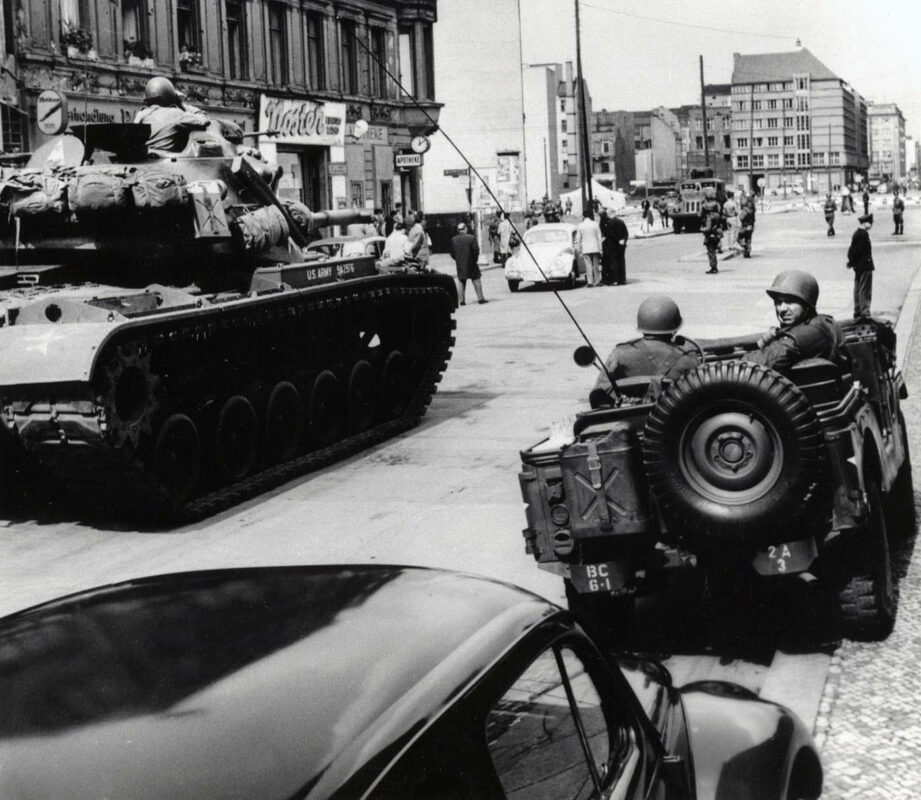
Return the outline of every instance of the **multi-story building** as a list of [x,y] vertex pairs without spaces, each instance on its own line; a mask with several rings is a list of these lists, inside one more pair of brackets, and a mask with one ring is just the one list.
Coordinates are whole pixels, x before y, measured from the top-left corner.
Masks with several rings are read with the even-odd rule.
[[69,122],[130,122],[142,104],[146,81],[156,75],[168,76],[193,104],[203,107],[214,120],[232,120],[248,131],[279,128],[278,136],[260,136],[257,145],[284,168],[279,192],[300,199],[312,207],[389,206],[399,200],[416,208],[421,201],[420,169],[396,170],[395,154],[409,151],[411,138],[435,131],[441,105],[435,101],[433,37],[437,0],[169,0],[4,0],[4,83],[0,88],[3,151],[36,149],[47,139],[36,120],[36,99],[43,90],[56,90],[65,102]]
[[590,125],[590,133],[593,174],[607,180],[621,189],[629,186],[630,182],[636,178],[634,151],[635,141],[634,112],[626,111],[610,111],[603,109],[592,114]]
[[786,185],[800,186],[811,191],[830,190],[845,184],[851,184],[866,171],[868,164],[867,129],[867,106],[863,97],[804,48],[793,52],[746,55],[735,54],[731,89],[733,182],[750,191],[761,187],[774,188]]
[[689,177],[695,174],[701,174],[708,169],[712,170],[713,176],[729,182],[732,176],[731,149],[731,84],[711,84],[705,86],[706,132],[704,131],[703,112],[699,104],[682,106],[673,110],[680,122],[682,140],[680,170],[681,177]]
[[558,90],[564,75],[562,64],[527,64],[523,75],[525,120],[524,129],[526,160],[526,183],[528,191],[528,201],[544,197],[557,198],[563,191],[560,156],[562,139],[566,138],[568,119],[560,112]]
[[[566,191],[581,187],[583,178],[581,162],[583,150],[581,131],[581,116],[579,106],[579,92],[578,81],[571,62],[565,62],[562,78],[558,84],[559,122],[560,128],[558,132],[560,139],[559,167],[562,189]],[[592,100],[587,82],[584,82],[585,119],[591,132],[592,108]]]
[[870,151],[870,176],[898,183],[902,183],[907,176],[906,161],[906,140],[904,115],[895,103],[878,104],[872,102],[868,109],[868,116]]

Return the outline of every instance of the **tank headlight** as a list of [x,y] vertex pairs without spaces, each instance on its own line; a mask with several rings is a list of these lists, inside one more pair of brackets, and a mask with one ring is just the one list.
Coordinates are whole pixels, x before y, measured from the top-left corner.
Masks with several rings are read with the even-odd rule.
[[553,523],[559,527],[562,527],[568,524],[570,517],[567,506],[559,504],[552,507],[550,515]]

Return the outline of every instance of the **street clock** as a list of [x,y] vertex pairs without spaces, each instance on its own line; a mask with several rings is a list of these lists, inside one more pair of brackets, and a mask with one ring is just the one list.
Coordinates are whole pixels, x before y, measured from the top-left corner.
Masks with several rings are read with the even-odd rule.
[[423,154],[430,149],[430,141],[427,137],[419,135],[413,138],[410,143],[410,148],[414,153]]

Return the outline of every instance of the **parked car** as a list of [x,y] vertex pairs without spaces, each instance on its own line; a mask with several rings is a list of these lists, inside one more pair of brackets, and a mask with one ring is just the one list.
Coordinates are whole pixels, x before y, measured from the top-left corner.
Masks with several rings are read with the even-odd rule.
[[703,681],[676,690],[665,667],[637,659],[620,670],[565,610],[523,590],[492,580],[438,570],[374,565],[235,569],[144,578],[73,595],[0,619],[0,795],[6,800],[45,798],[195,798],[400,798],[647,798],[818,798],[823,771],[812,738],[796,715],[731,683]]
[[310,243],[305,250],[308,256],[315,254],[319,257],[328,258],[372,256],[379,259],[383,251],[385,237],[376,236],[348,237],[331,237],[319,239]]
[[519,247],[505,262],[504,269],[510,291],[517,292],[522,281],[530,281],[536,283],[563,283],[569,288],[575,288],[578,280],[585,275],[584,259],[578,254],[576,246],[576,226],[569,223],[540,223],[524,232],[524,246]]
[[[598,389],[590,397],[594,410],[578,414],[570,441],[545,440],[522,452],[521,488],[527,507],[526,547],[540,567],[563,576],[570,607],[586,625],[602,632],[614,621],[621,625],[632,612],[634,594],[655,591],[669,571],[701,569],[715,587],[726,577],[778,582],[813,577],[838,603],[842,633],[854,639],[882,639],[893,629],[898,599],[895,552],[915,532],[914,497],[906,424],[899,402],[907,396],[904,379],[896,364],[896,335],[889,324],[869,318],[837,323],[843,344],[838,361],[814,358],[798,362],[786,376],[741,358],[755,347],[759,334],[700,343],[704,364],[674,380],[652,375],[621,380],[617,399]],[[577,362],[586,366],[594,359],[590,348],[579,348]]]

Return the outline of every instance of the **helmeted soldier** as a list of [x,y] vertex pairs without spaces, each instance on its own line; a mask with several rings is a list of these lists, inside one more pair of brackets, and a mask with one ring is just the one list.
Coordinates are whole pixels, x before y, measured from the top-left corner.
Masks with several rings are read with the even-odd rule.
[[170,153],[182,152],[187,146],[190,133],[208,128],[211,122],[208,116],[201,110],[184,102],[184,97],[167,77],[158,76],[150,79],[145,86],[145,107],[137,112],[133,122],[150,125],[150,134],[147,141],[147,149]]
[[826,194],[826,199],[823,207],[824,215],[827,225],[828,225],[827,236],[831,237],[835,236],[834,223],[835,217],[835,213],[837,209],[835,202],[830,192]]
[[704,236],[704,242],[707,253],[709,265],[708,274],[714,274],[718,272],[717,263],[717,253],[720,249],[723,232],[723,219],[722,208],[718,202],[715,188],[708,186],[705,190],[705,199],[701,206],[701,230]]
[[801,360],[816,357],[837,361],[840,335],[831,316],[816,313],[816,306],[819,294],[819,287],[815,277],[806,271],[790,270],[777,274],[767,294],[773,299],[779,327],[773,328],[759,341],[757,349],[747,354],[745,359],[784,372]]
[[747,258],[751,258],[751,244],[755,219],[755,208],[752,196],[743,197],[740,204],[739,215],[739,222],[740,228],[738,233],[737,240],[741,246],[743,257]]
[[600,374],[592,393],[594,397],[598,391],[608,393],[612,387],[608,375],[612,375],[615,380],[639,376],[656,376],[650,387],[650,394],[654,396],[661,385],[661,378],[673,378],[699,365],[702,360],[702,353],[697,343],[676,334],[683,322],[679,307],[670,297],[663,295],[652,295],[641,303],[637,312],[637,329],[642,333],[642,337],[618,344],[609,355],[605,362],[607,374]]

